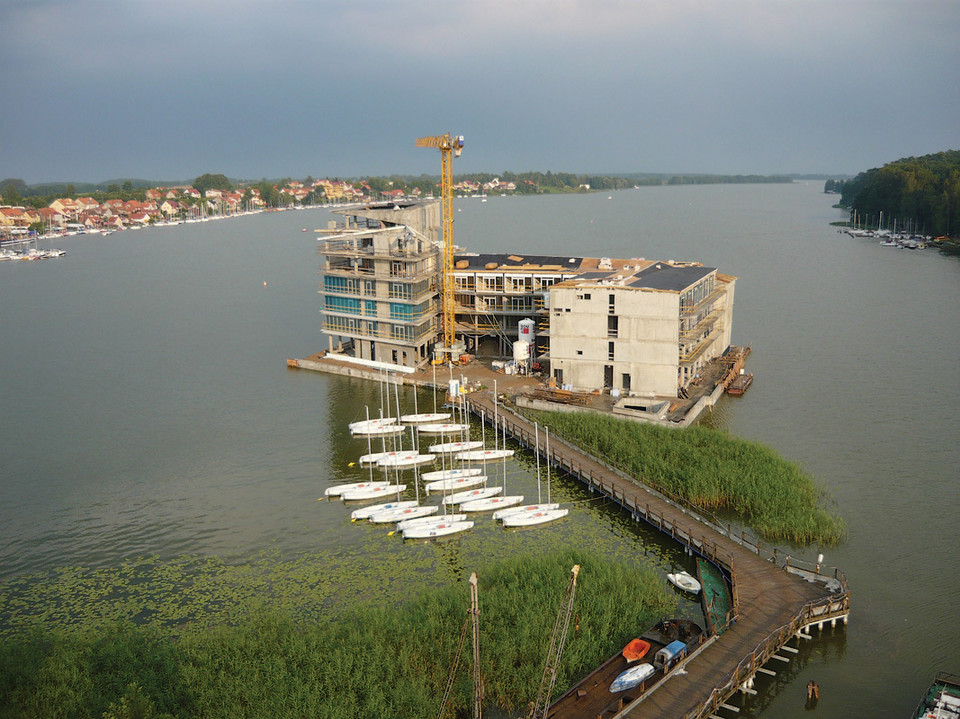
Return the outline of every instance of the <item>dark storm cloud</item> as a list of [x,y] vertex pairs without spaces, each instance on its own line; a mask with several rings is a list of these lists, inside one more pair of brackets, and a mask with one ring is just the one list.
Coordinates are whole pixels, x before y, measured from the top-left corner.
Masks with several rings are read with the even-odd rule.
[[209,171],[251,178],[437,172],[435,156],[412,145],[417,136],[452,131],[468,136],[458,171],[545,169],[602,172],[655,171],[740,173],[855,172],[901,157],[960,147],[960,4],[949,2],[692,1],[619,2],[588,0],[453,2],[278,2],[14,0],[0,6],[4,149],[0,175],[42,180],[99,180],[123,176],[178,180]]

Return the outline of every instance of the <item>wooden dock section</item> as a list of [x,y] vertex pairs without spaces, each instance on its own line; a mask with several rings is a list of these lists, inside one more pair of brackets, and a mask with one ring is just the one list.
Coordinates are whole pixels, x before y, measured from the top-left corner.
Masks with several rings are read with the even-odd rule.
[[[724,633],[714,636],[639,698],[623,705],[614,704],[598,714],[592,707],[582,719],[654,718],[699,719],[713,716],[736,691],[750,692],[756,672],[772,673],[764,665],[773,659],[787,661],[795,649],[786,643],[796,637],[809,638],[809,627],[848,621],[849,594],[844,575],[838,570],[804,565],[777,551],[764,548],[759,541],[749,541],[744,534],[737,536],[717,522],[709,520],[694,508],[642,485],[625,474],[556,437],[551,437],[550,463],[583,481],[587,486],[617,502],[638,521],[644,520],[720,567],[731,579],[732,607]],[[536,446],[533,423],[501,407],[497,410],[508,433],[531,450]],[[494,415],[494,401],[490,392],[476,392],[465,397],[468,410],[491,421]]]

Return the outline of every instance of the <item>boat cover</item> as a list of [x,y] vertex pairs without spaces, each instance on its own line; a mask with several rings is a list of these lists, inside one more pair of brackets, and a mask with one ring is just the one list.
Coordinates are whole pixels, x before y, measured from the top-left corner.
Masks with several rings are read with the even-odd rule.
[[651,647],[650,643],[639,638],[635,638],[626,645],[621,654],[629,664],[644,657]]
[[669,665],[672,661],[683,653],[686,649],[686,645],[683,641],[677,640],[672,642],[657,652],[654,662],[655,666],[659,668]]

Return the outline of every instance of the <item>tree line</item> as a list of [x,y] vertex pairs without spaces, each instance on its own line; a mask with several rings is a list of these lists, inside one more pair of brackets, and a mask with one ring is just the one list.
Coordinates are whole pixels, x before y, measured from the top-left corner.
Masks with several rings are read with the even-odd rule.
[[891,228],[895,221],[898,228],[926,235],[955,237],[960,235],[960,151],[952,150],[923,156],[904,158],[861,173],[851,180],[843,181],[827,180],[825,192],[837,192],[841,193],[840,206],[850,209],[852,222],[857,217],[857,224],[878,228],[882,212],[883,228]]

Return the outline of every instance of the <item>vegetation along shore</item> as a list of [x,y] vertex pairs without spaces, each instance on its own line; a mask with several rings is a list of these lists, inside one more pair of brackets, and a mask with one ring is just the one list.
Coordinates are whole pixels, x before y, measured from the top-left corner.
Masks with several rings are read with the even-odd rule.
[[797,465],[782,458],[773,450],[759,443],[733,438],[719,431],[702,427],[680,429],[666,428],[598,414],[531,412],[530,416],[550,428],[552,432],[616,466],[649,486],[708,510],[732,511],[763,538],[770,541],[786,541],[801,545],[815,544],[833,547],[845,537],[845,523],[839,515],[827,509],[828,498],[824,490]]
[[[390,605],[394,598],[331,610],[319,608],[337,579],[320,576],[302,601],[318,612],[316,617],[281,599],[287,577],[262,570],[246,574],[237,587],[260,597],[231,622],[211,625],[198,620],[179,625],[123,620],[69,624],[44,621],[45,607],[37,607],[33,628],[5,634],[0,650],[0,717],[90,717],[248,717],[305,716],[335,719],[347,716],[431,716],[437,713],[469,605],[466,577],[451,579],[445,586],[424,590],[403,604]],[[658,575],[582,551],[559,551],[542,557],[521,556],[479,569],[481,670],[487,704],[520,714],[536,696],[559,603],[573,565],[581,564],[576,617],[559,668],[555,695],[567,689],[616,648],[652,624],[675,605],[675,597]],[[471,652],[467,645],[449,701],[450,716],[459,715],[472,705]],[[161,604],[177,605],[178,586],[170,585]],[[156,565],[157,573],[168,573],[166,564]],[[100,588],[110,575],[100,573]]]

